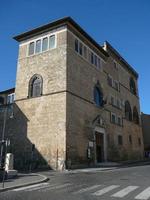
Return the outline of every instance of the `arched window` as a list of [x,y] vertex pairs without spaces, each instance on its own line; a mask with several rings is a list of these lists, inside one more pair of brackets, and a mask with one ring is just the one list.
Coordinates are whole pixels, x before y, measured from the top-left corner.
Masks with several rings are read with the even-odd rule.
[[134,94],[136,95],[136,87],[135,82],[133,78],[130,78],[130,91]]
[[131,107],[129,101],[126,101],[125,104],[125,118],[130,121],[132,121],[132,112]]
[[4,98],[2,97],[0,97],[0,105],[3,105],[4,103]]
[[133,110],[133,121],[137,124],[139,124],[139,115],[136,107],[134,107]]
[[43,80],[41,76],[36,74],[30,79],[29,86],[29,97],[38,97],[42,95]]
[[95,86],[94,89],[94,101],[97,106],[102,106],[103,102],[103,95],[101,91],[98,86]]

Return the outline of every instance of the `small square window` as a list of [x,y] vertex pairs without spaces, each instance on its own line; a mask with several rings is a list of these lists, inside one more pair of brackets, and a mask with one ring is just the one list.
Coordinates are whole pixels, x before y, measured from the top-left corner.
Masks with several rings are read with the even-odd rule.
[[79,43],[79,53],[81,56],[83,52],[82,51],[83,46],[82,43]]
[[0,105],[3,105],[4,103],[4,97],[0,96]]
[[46,37],[47,38],[43,38],[42,45],[42,51],[46,51],[48,48],[48,38]]
[[111,122],[115,124],[116,122],[116,115],[112,113],[111,116]]
[[114,105],[114,98],[115,97],[111,96],[111,105]]
[[12,104],[14,102],[15,98],[15,94],[12,94]]
[[88,60],[91,64],[91,52],[88,48]]
[[7,97],[7,104],[10,104],[14,102],[15,98],[15,94],[13,92],[11,95],[10,93]]
[[119,82],[114,80],[114,87],[118,92],[119,90]]
[[33,55],[34,53],[34,42],[31,42],[29,45],[29,54],[27,55]]
[[87,49],[85,45],[84,48],[84,58],[87,59]]
[[7,97],[7,104],[10,104],[11,102],[11,96],[9,94]]
[[75,51],[78,52],[79,50],[79,43],[77,39],[75,39]]
[[129,143],[132,144],[132,137],[133,136],[129,135]]
[[97,57],[98,56],[94,55],[94,63],[96,67],[97,65]]
[[121,135],[118,135],[118,145],[123,145],[123,139]]
[[35,53],[40,53],[41,51],[41,40],[37,40],[36,43]]
[[118,69],[118,65],[116,61],[114,61],[114,67],[117,71]]
[[121,126],[122,126],[122,118],[120,117],[118,117],[118,125]]
[[94,55],[91,51],[91,63],[94,64]]
[[113,83],[113,80],[111,76],[108,76],[107,81],[108,81],[108,85],[112,87]]
[[119,108],[121,108],[121,102],[118,98],[116,101],[116,106]]
[[102,59],[98,58],[97,63],[98,68],[100,69],[101,67],[101,60]]
[[51,35],[49,38],[49,49],[55,48],[55,35]]

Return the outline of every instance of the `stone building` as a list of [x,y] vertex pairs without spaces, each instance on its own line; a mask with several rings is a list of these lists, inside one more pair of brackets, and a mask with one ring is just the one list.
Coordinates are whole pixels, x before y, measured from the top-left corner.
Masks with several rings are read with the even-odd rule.
[[12,150],[15,155],[15,161],[18,166],[24,166],[30,162],[31,158],[36,162],[35,167],[46,165],[52,168],[61,170],[65,168],[76,167],[79,165],[96,165],[102,162],[138,159],[143,158],[143,145],[138,89],[138,74],[120,55],[107,41],[102,47],[90,36],[70,17],[67,17],[16,36],[14,39],[19,42],[19,51],[15,92],[14,115],[13,122],[8,122],[6,133],[11,141]]
[[144,146],[145,156],[150,158],[150,115],[148,114],[146,114],[142,113],[141,116],[142,125],[143,135],[143,140]]
[[4,105],[11,104],[14,102],[15,96],[15,88],[11,88],[11,89],[3,91],[0,92],[0,105]]
[[[2,131],[3,133],[3,127],[6,113],[7,111],[7,119],[12,117],[13,115],[13,105],[15,97],[15,88],[11,88],[11,89],[3,91],[0,92],[0,141],[2,141],[4,139],[3,136]],[[1,143],[0,144],[1,146]]]

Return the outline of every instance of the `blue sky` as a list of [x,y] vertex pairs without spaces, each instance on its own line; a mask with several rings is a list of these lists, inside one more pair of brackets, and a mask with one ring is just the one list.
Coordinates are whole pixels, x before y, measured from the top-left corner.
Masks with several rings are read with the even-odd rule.
[[150,1],[148,0],[81,0],[28,0],[0,0],[0,70],[0,91],[10,88],[15,86],[16,70],[18,51],[18,43],[12,39],[13,36],[49,22],[53,20],[67,16],[71,16],[98,42],[102,44],[107,39],[135,69],[139,74],[139,87],[141,107],[141,112],[150,113],[150,91],[149,87],[150,71]]

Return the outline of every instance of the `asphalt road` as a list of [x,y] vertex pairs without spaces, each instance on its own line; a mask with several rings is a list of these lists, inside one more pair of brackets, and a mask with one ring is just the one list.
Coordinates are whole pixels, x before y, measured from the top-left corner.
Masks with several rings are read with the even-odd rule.
[[48,182],[18,189],[1,193],[0,196],[0,200],[80,200],[99,200],[97,199],[104,200],[114,200],[118,199],[123,200],[135,200],[133,199],[145,200],[150,199],[150,166],[149,165],[145,166],[142,166],[126,168],[116,169],[107,171],[103,171],[75,172],[64,172],[60,173],[52,172],[45,172],[43,173],[51,179]]

